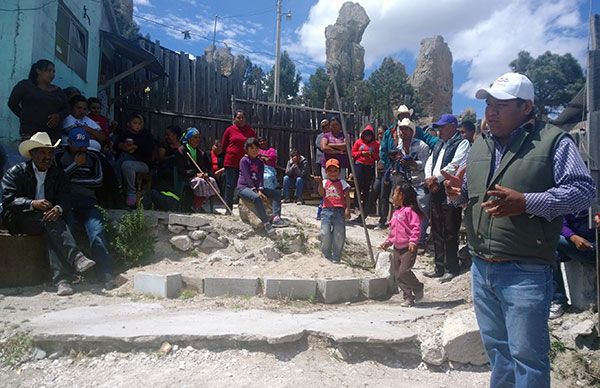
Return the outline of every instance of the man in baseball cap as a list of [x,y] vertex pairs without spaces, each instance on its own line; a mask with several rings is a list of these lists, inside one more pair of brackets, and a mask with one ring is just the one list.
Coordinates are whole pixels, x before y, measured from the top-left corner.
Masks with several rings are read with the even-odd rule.
[[507,72],[501,76],[488,88],[479,89],[475,96],[486,101],[485,117],[490,131],[488,136],[480,136],[474,141],[465,167],[454,176],[443,172],[445,189],[449,199],[456,205],[466,205],[465,220],[470,251],[473,257],[471,270],[474,307],[482,339],[492,367],[490,386],[550,387],[550,375],[548,319],[553,292],[552,280],[563,215],[583,211],[591,205],[595,196],[595,186],[574,142],[569,135],[559,128],[536,119],[534,112],[534,85],[525,75]]

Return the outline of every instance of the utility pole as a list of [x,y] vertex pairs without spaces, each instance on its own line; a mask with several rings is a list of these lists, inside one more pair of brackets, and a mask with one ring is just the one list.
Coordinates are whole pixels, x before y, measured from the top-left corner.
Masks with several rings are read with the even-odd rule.
[[280,41],[281,27],[282,5],[282,0],[277,0],[277,10],[276,33],[276,57],[274,69],[274,75],[273,102],[277,103],[279,102],[280,86]]

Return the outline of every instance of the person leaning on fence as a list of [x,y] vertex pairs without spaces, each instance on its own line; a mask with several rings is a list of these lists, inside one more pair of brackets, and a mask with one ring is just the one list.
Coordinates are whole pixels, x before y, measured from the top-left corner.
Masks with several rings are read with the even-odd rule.
[[[369,196],[371,186],[375,173],[375,165],[379,160],[379,142],[376,140],[374,131],[372,126],[369,123],[364,129],[359,137],[355,142],[352,148],[352,155],[355,165],[357,188],[360,193],[363,211],[366,218],[370,213]],[[362,216],[358,215],[352,222],[358,224],[362,223]]]
[[323,205],[320,234],[321,244],[321,250],[324,257],[334,263],[340,263],[346,236],[345,225],[345,220],[350,219],[350,199],[349,192],[350,186],[340,174],[340,162],[336,159],[329,159],[325,164],[325,170],[328,177],[323,180],[315,178],[318,188],[319,193],[323,198]]
[[[270,235],[274,233],[273,228],[287,226],[287,223],[281,217],[281,193],[277,190],[271,189],[264,187],[263,181],[264,171],[264,164],[259,157],[259,143],[256,138],[250,137],[245,143],[246,155],[241,159],[239,169],[239,177],[237,187],[239,191],[240,198],[247,200],[252,204],[251,209],[260,219],[263,223],[266,232]],[[271,199],[273,214],[271,218],[267,215],[263,200]]]
[[283,184],[282,195],[285,202],[290,202],[290,191],[293,184],[295,188],[296,201],[298,205],[304,204],[303,195],[304,182],[308,173],[308,160],[302,156],[298,150],[292,149],[290,152],[290,158],[286,166],[285,175],[283,179]]
[[485,114],[490,132],[477,138],[470,151],[466,167],[455,176],[444,172],[446,193],[455,205],[466,205],[465,224],[473,262],[471,267],[473,302],[482,340],[492,368],[490,386],[495,387],[550,387],[550,344],[548,326],[549,309],[552,296],[552,269],[556,261],[556,250],[562,226],[562,216],[587,209],[593,202],[595,195],[595,185],[571,137],[559,128],[536,119],[534,111],[534,86],[526,76],[516,73],[506,73],[495,80],[491,87],[478,90],[475,97],[486,100]]
[[[325,160],[323,152],[321,148],[321,144],[323,136],[330,130],[329,124],[329,120],[325,119],[320,121],[321,132],[317,136],[315,142],[315,154],[316,168],[317,174],[321,174],[324,167],[324,160]],[[322,199],[317,209],[317,212],[316,219],[321,221]]]
[[68,215],[67,220],[71,230],[76,230],[77,226],[82,225],[87,235],[91,252],[91,257],[96,263],[95,269],[98,278],[108,290],[114,287],[112,272],[112,258],[109,252],[109,246],[102,222],[95,190],[103,185],[103,176],[102,163],[97,152],[89,151],[90,139],[89,133],[82,128],[72,128],[68,136],[68,145],[56,153],[56,163],[67,175],[70,185],[70,201],[72,208]]
[[[175,155],[175,163],[179,177],[184,181],[184,185],[193,192],[193,202],[190,209],[195,212],[204,212],[203,208],[205,201],[216,194],[215,190],[219,190],[216,180],[213,178],[209,154],[200,148],[201,139],[201,135],[198,129],[194,128],[189,128],[183,136],[181,145]],[[197,164],[203,172],[200,172],[196,166]]]
[[233,124],[226,129],[222,137],[221,144],[225,155],[223,164],[224,168],[225,189],[224,196],[225,201],[229,208],[233,207],[234,198],[236,187],[240,173],[240,162],[245,153],[245,143],[247,139],[256,137],[256,132],[248,125],[245,112],[237,110],[234,116]]
[[[382,178],[385,170],[382,162],[380,157],[376,164],[375,171],[375,176],[372,184],[370,190],[368,201],[368,213],[366,212],[367,215],[375,215],[379,216],[379,206],[378,202],[382,187]],[[377,136],[376,140],[380,148],[381,143],[386,129],[384,125],[380,125],[377,130]]]
[[29,139],[22,142],[19,146],[21,156],[29,160],[15,165],[4,174],[2,181],[3,196],[2,201],[2,218],[3,224],[11,234],[43,235],[46,240],[50,265],[53,275],[53,281],[58,287],[57,295],[70,295],[74,292],[70,284],[70,276],[73,271],[81,273],[86,271],[96,264],[80,251],[65,219],[70,211],[69,190],[69,181],[63,170],[53,163],[54,150],[59,143],[53,144],[47,132],[38,132]]
[[135,207],[136,203],[136,173],[148,173],[152,161],[154,150],[154,141],[149,130],[144,128],[144,118],[139,114],[132,114],[127,121],[127,129],[119,135],[115,143],[115,148],[119,153],[115,168],[118,180],[124,189],[126,196],[126,204],[130,207]]

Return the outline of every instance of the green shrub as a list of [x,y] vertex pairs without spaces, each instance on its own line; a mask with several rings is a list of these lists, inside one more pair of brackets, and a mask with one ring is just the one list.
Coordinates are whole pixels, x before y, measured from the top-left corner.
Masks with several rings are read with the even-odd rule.
[[102,222],[109,241],[110,246],[116,260],[122,262],[125,267],[128,268],[144,264],[154,252],[154,238],[149,226],[146,222],[143,209],[139,208],[133,211],[125,213],[118,222],[115,224],[109,220],[107,210],[100,208],[102,216]]

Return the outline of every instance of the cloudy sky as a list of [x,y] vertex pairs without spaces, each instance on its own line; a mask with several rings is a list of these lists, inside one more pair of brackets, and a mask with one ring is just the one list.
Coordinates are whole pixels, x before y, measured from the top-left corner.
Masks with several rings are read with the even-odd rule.
[[[414,69],[421,39],[442,34],[453,54],[454,86],[453,110],[458,114],[466,107],[474,107],[481,114],[483,105],[473,98],[475,89],[490,83],[499,75],[508,70],[508,64],[523,49],[536,56],[547,50],[560,54],[571,53],[585,66],[588,41],[588,17],[591,5],[593,13],[600,13],[600,0],[446,0],[426,1],[402,0],[360,0],[371,21],[364,34],[362,44],[365,48],[366,75],[377,68],[385,56],[391,56],[403,62],[410,74]],[[276,0],[257,0],[242,2],[235,0],[203,1],[199,0],[134,0],[135,6],[134,14],[143,34],[149,33],[153,39],[158,39],[164,47],[200,55],[214,38],[218,46],[229,45],[234,53],[248,56],[255,63],[269,70],[274,62]],[[282,50],[288,50],[305,80],[317,67],[325,64],[325,47],[324,30],[326,26],[335,22],[339,9],[345,0],[283,0],[283,12],[291,11],[292,19],[282,18]],[[191,39],[183,40],[185,30],[189,30]],[[214,35],[215,15],[217,22]]]

